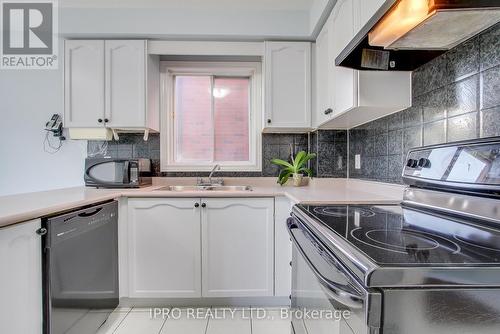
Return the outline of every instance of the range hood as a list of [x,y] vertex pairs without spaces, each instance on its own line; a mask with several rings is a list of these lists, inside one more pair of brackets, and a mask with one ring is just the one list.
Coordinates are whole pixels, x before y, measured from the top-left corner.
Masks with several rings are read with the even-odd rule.
[[409,71],[413,70],[500,21],[500,0],[387,0],[377,12],[366,24],[335,60],[336,65],[362,70],[376,70]]

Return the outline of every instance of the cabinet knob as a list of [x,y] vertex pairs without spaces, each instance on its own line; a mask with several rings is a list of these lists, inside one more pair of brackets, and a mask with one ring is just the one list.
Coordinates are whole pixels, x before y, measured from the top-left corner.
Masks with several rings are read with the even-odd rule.
[[267,123],[270,124],[271,124],[271,119],[267,119]]
[[109,121],[109,119],[105,118],[104,121],[106,123],[110,122]]
[[333,111],[333,109],[329,108],[325,110],[324,113],[326,115],[328,115],[332,113]]
[[204,208],[206,207],[206,203],[202,203],[201,205],[203,209]]
[[199,203],[195,203],[194,206],[196,208],[198,208],[200,206]]
[[46,228],[40,228],[36,230],[36,233],[41,236],[45,235],[48,232]]
[[103,121],[103,119],[99,118],[98,121],[98,123],[102,123]]

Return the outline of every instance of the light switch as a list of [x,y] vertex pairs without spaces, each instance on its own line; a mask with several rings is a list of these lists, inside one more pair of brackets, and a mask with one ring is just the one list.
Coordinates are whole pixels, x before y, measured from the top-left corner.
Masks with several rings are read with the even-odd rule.
[[361,167],[361,158],[360,154],[356,154],[355,157],[355,169],[360,169]]

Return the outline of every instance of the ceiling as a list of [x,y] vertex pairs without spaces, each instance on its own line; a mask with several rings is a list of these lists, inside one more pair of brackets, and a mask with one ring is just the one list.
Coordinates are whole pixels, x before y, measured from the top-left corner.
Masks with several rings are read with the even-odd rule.
[[66,38],[138,38],[153,39],[254,41],[271,40],[314,40],[337,0],[59,0],[60,34]]
[[209,9],[215,10],[218,8],[239,10],[243,9],[264,10],[291,10],[306,11],[310,10],[315,0],[59,0],[59,7],[86,8],[111,8],[115,7],[144,8],[169,8],[202,9],[204,10]]

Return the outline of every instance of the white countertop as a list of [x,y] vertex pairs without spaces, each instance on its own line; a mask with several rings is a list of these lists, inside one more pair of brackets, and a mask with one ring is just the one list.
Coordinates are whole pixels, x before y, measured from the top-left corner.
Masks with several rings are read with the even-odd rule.
[[230,185],[247,185],[252,186],[252,191],[228,191],[223,193],[212,191],[201,191],[181,192],[162,190],[156,190],[164,186],[180,184],[188,185],[195,183],[195,178],[154,178],[152,186],[136,189],[99,189],[83,187],[78,187],[0,197],[0,227],[54,214],[99,202],[125,197],[268,197],[285,196],[295,203],[365,204],[369,203],[378,204],[386,204],[399,203],[402,199],[404,186],[353,179],[326,179],[316,178],[310,181],[309,185],[303,187],[279,186],[274,178],[225,178],[225,184]]

